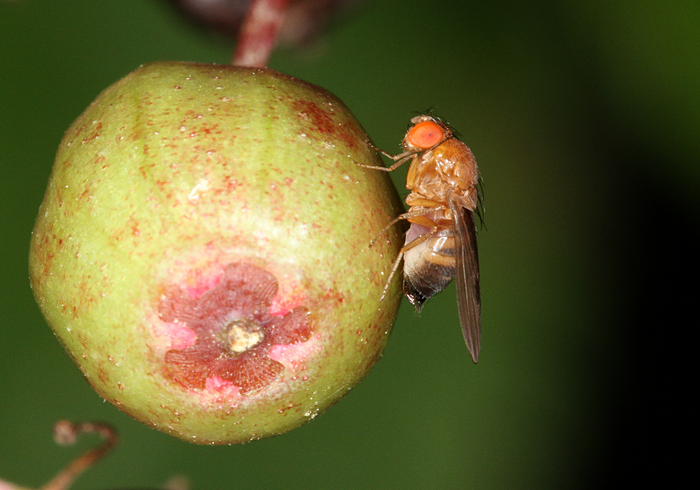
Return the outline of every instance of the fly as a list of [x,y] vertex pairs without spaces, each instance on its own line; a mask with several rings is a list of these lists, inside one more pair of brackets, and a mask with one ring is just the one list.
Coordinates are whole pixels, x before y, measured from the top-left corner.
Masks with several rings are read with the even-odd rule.
[[410,193],[405,200],[410,209],[390,222],[382,233],[402,219],[411,223],[404,244],[394,264],[382,296],[386,294],[391,281],[403,258],[403,292],[419,312],[426,301],[441,291],[456,277],[459,317],[466,345],[475,364],[478,360],[480,348],[481,320],[480,283],[475,218],[480,209],[479,176],[476,161],[470,149],[456,137],[448,125],[439,119],[429,115],[421,115],[411,119],[411,124],[402,142],[404,151],[397,155],[392,155],[369,144],[373,149],[396,162],[389,167],[364,167],[390,172],[410,160],[406,186]]

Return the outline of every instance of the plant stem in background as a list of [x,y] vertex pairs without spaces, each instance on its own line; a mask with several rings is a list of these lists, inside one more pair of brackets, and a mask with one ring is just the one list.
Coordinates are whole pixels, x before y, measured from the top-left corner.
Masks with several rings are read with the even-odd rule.
[[[106,424],[93,422],[77,423],[63,420],[56,423],[54,427],[54,439],[58,445],[73,445],[82,433],[96,433],[102,436],[104,443],[86,452],[74,460],[48,483],[37,490],[68,490],[77,477],[100,460],[118,444],[119,438],[115,429]],[[189,482],[185,477],[177,476],[170,479],[163,488],[163,490],[190,490]],[[32,489],[10,483],[0,479],[0,490],[32,490]]]
[[82,433],[96,433],[102,436],[104,441],[101,445],[90,450],[85,453],[71,463],[47,484],[43,486],[41,490],[66,490],[80,474],[102,458],[118,443],[119,439],[116,430],[105,424],[89,422],[75,424],[69,421],[64,420],[56,423],[54,430],[54,437],[56,442],[61,445],[72,445]]
[[233,66],[265,67],[274,48],[282,25],[288,0],[253,0],[238,38],[236,49],[232,61]]

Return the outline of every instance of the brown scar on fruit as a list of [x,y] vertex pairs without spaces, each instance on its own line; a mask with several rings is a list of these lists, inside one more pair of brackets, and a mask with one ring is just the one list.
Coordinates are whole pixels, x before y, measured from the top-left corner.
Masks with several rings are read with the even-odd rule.
[[304,306],[299,306],[283,314],[273,315],[270,310],[278,290],[278,282],[275,276],[262,268],[242,263],[235,263],[225,266],[221,280],[195,299],[177,286],[170,286],[162,296],[158,308],[158,314],[161,321],[177,325],[179,345],[167,351],[164,358],[168,375],[172,380],[189,389],[204,389],[211,386],[229,385],[240,388],[240,393],[244,394],[263,388],[271,383],[286,369],[284,364],[269,355],[275,346],[294,344],[309,341],[313,332],[310,311]]

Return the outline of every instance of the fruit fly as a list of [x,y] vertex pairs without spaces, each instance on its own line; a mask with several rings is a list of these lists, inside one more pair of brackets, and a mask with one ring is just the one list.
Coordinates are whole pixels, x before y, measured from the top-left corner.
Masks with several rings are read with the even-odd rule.
[[448,125],[431,115],[421,115],[413,118],[402,143],[404,151],[397,155],[392,155],[369,144],[373,149],[396,162],[389,167],[364,167],[391,172],[407,161],[411,162],[405,187],[411,191],[406,200],[409,210],[390,222],[380,234],[402,219],[411,223],[404,244],[394,264],[382,297],[386,294],[391,281],[403,258],[403,292],[419,312],[426,301],[444,289],[456,277],[459,317],[465,341],[474,363],[478,361],[480,346],[480,286],[476,230],[474,215],[480,212],[479,176],[476,161],[470,149],[456,137]]

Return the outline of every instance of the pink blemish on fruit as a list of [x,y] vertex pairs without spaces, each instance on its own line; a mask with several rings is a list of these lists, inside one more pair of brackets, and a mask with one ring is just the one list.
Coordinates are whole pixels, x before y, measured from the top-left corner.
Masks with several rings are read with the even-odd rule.
[[205,385],[206,389],[211,390],[220,390],[223,388],[234,387],[233,383],[230,382],[223,379],[215,375],[206,379]]
[[[162,321],[177,325],[194,333],[195,342],[183,348],[174,347],[165,353],[165,361],[170,377],[176,382],[189,389],[239,388],[241,395],[262,388],[273,382],[285,369],[285,363],[272,358],[270,354],[275,347],[304,343],[312,337],[312,326],[308,309],[300,305],[282,315],[273,315],[270,310],[278,289],[278,283],[274,275],[258,267],[238,263],[227,265],[218,283],[196,298],[176,286],[168,288],[162,298],[158,309],[159,317]],[[290,355],[290,359],[298,359],[300,355],[295,356]],[[289,360],[286,365],[294,366]]]
[[182,350],[187,348],[195,344],[197,336],[194,331],[186,327],[178,325],[171,326],[166,333],[171,340],[171,349]]
[[227,398],[232,398],[240,395],[241,388],[238,386],[236,386],[231,382],[214,375],[214,376],[207,378],[205,382],[205,389],[209,392],[226,395]]
[[287,295],[284,298],[275,296],[270,306],[270,314],[276,316],[283,316],[306,302],[306,295],[302,293],[298,293]]
[[193,299],[196,299],[200,297],[207,291],[217,286],[219,281],[219,277],[215,279],[210,281],[206,283],[199,284],[193,287],[187,287],[186,291],[189,297]]
[[275,361],[281,363],[287,370],[295,371],[299,369],[305,362],[307,358],[315,352],[316,348],[316,343],[312,337],[309,341],[294,344],[280,345],[274,345],[269,354],[269,357]]

